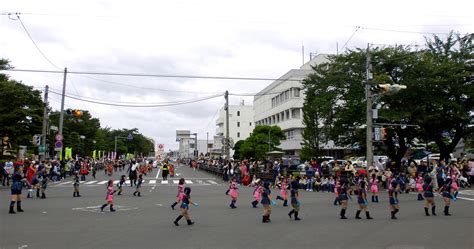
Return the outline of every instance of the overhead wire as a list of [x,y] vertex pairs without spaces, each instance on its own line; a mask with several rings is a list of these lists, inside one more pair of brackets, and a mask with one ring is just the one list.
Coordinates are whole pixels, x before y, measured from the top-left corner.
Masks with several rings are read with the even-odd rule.
[[356,28],[354,32],[352,34],[344,44],[342,48],[339,50],[338,48],[337,54],[339,54],[339,51],[343,51],[346,46],[349,42],[354,36],[361,27],[360,26],[356,26]]
[[[66,97],[77,100],[96,104],[112,106],[129,107],[140,107],[142,108],[159,107],[174,106],[194,103],[211,99],[219,97],[221,97],[224,95],[214,95],[196,99],[186,100],[174,102],[170,102],[156,103],[144,105],[143,103],[130,104],[126,103],[114,103],[101,101],[91,100],[86,99],[69,95],[63,95]],[[52,93],[57,95],[61,95],[63,94],[55,91],[49,91]]]
[[[300,81],[304,79],[280,78],[270,78],[248,77],[244,77],[222,76],[204,76],[192,75],[158,74],[134,73],[124,73],[102,72],[80,71],[68,71],[67,74],[90,75],[94,75],[117,76],[140,77],[163,78],[177,78],[198,79],[221,80],[231,80],[254,81]],[[52,70],[30,69],[18,69],[13,68],[9,69],[0,69],[0,71],[28,72],[33,73],[51,73],[62,74],[65,72],[61,70]]]

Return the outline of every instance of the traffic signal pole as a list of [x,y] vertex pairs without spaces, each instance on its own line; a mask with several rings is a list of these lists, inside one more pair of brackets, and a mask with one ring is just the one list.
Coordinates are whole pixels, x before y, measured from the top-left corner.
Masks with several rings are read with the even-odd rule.
[[43,154],[41,155],[40,156],[40,161],[41,161],[45,160],[46,154],[46,138],[48,122],[48,96],[49,86],[47,85],[45,86],[44,101],[44,106],[43,123],[42,132],[41,143],[41,147],[44,148]]
[[373,162],[373,129],[372,108],[373,102],[372,95],[370,90],[371,84],[373,78],[371,70],[372,69],[370,53],[370,44],[367,44],[366,59],[366,83],[365,87],[366,97],[366,151],[367,167],[371,166]]
[[[64,106],[65,98],[66,84],[67,72],[67,68],[64,68],[63,86],[62,91],[61,107],[60,112],[59,128],[59,132],[58,133],[62,135],[63,134],[63,130],[64,112]],[[61,148],[58,152],[57,157],[58,155],[58,159],[60,159],[62,154],[62,146]]]

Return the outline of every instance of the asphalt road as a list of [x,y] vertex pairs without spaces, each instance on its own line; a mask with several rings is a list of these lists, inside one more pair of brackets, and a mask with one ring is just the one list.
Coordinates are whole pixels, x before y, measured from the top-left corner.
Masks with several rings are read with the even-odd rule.
[[[396,221],[391,220],[388,208],[388,199],[385,192],[380,196],[381,203],[369,205],[374,220],[355,220],[356,202],[350,202],[346,220],[339,220],[339,208],[332,205],[334,194],[302,191],[301,221],[290,220],[287,215],[290,207],[282,207],[281,202],[273,209],[272,222],[268,224],[261,223],[262,208],[254,209],[251,205],[253,188],[240,186],[237,209],[229,209],[230,197],[223,194],[228,186],[216,176],[181,166],[176,169],[176,173],[188,180],[188,186],[192,187],[192,199],[200,204],[199,208],[191,207],[190,212],[192,218],[196,223],[189,227],[182,218],[180,227],[176,227],[172,222],[179,213],[178,209],[171,211],[170,204],[176,199],[177,187],[172,178],[167,182],[162,182],[160,177],[156,178],[157,170],[146,177],[142,191],[142,197],[132,197],[133,188],[126,186],[123,196],[115,196],[114,201],[118,211],[114,213],[99,211],[99,206],[105,202],[105,185],[100,183],[109,179],[98,171],[98,180],[89,179],[80,186],[82,198],[72,198],[72,186],[67,179],[61,183],[50,184],[47,190],[47,199],[23,199],[24,213],[8,214],[9,196],[9,189],[0,187],[0,248],[56,249],[63,248],[205,248],[396,248],[410,249],[433,248],[474,248],[474,190],[466,190],[460,195],[461,199],[453,204],[451,209],[452,217],[442,215],[443,201],[439,196],[436,200],[438,205],[438,216],[424,217],[423,203],[416,200],[416,195],[401,194],[401,210]],[[113,180],[118,180],[120,172],[113,176]]]

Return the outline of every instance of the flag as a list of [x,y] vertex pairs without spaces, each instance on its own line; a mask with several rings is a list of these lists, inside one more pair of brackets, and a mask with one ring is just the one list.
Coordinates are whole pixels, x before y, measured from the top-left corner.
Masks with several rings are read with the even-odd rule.
[[96,150],[95,151],[94,149],[93,154],[92,156],[95,161],[96,157]]

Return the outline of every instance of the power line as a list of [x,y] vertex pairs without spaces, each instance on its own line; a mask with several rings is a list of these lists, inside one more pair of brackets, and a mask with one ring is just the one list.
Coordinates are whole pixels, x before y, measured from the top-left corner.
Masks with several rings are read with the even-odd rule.
[[[112,106],[129,107],[138,107],[142,108],[159,107],[173,106],[194,103],[211,99],[213,98],[222,97],[222,95],[216,95],[210,96],[203,98],[189,100],[178,102],[174,102],[164,103],[145,105],[139,104],[133,105],[122,103],[113,103],[100,101],[90,100],[85,99],[68,95],[63,95],[66,97],[77,100],[96,104]],[[63,94],[53,91],[49,91],[52,93],[57,95],[61,95]]]
[[[176,78],[199,79],[222,80],[233,80],[256,81],[293,81],[298,82],[304,79],[279,78],[270,78],[248,77],[244,77],[222,76],[208,76],[186,75],[179,75],[151,74],[129,73],[122,73],[104,72],[72,71],[68,71],[68,74],[89,75],[94,75],[117,76],[140,77],[170,78]],[[65,71],[53,70],[49,70],[27,69],[0,69],[0,71],[14,71],[19,72],[42,73],[50,73],[63,74]]]
[[434,32],[426,32],[414,31],[398,30],[386,29],[376,28],[364,27],[360,27],[361,29],[377,31],[390,32],[401,33],[405,33],[422,34],[438,34],[447,35],[450,33]]
[[88,76],[84,75],[78,75],[78,76],[94,80],[103,82],[107,84],[116,85],[137,89],[152,90],[156,91],[169,92],[183,93],[198,94],[217,94],[222,92],[208,92],[194,91],[174,90],[158,88],[147,87],[135,86],[114,81],[105,80]]
[[19,21],[24,30],[27,35],[38,51],[46,61],[47,61],[54,67],[58,69],[60,68],[52,62],[43,52],[39,47],[34,40],[26,27],[20,17],[20,13],[15,13],[16,16],[18,21]]
[[355,30],[345,43],[341,49],[336,52],[339,53],[339,51],[343,51],[343,50],[351,39],[353,38],[357,31],[361,28],[360,26],[356,26],[356,29]]

